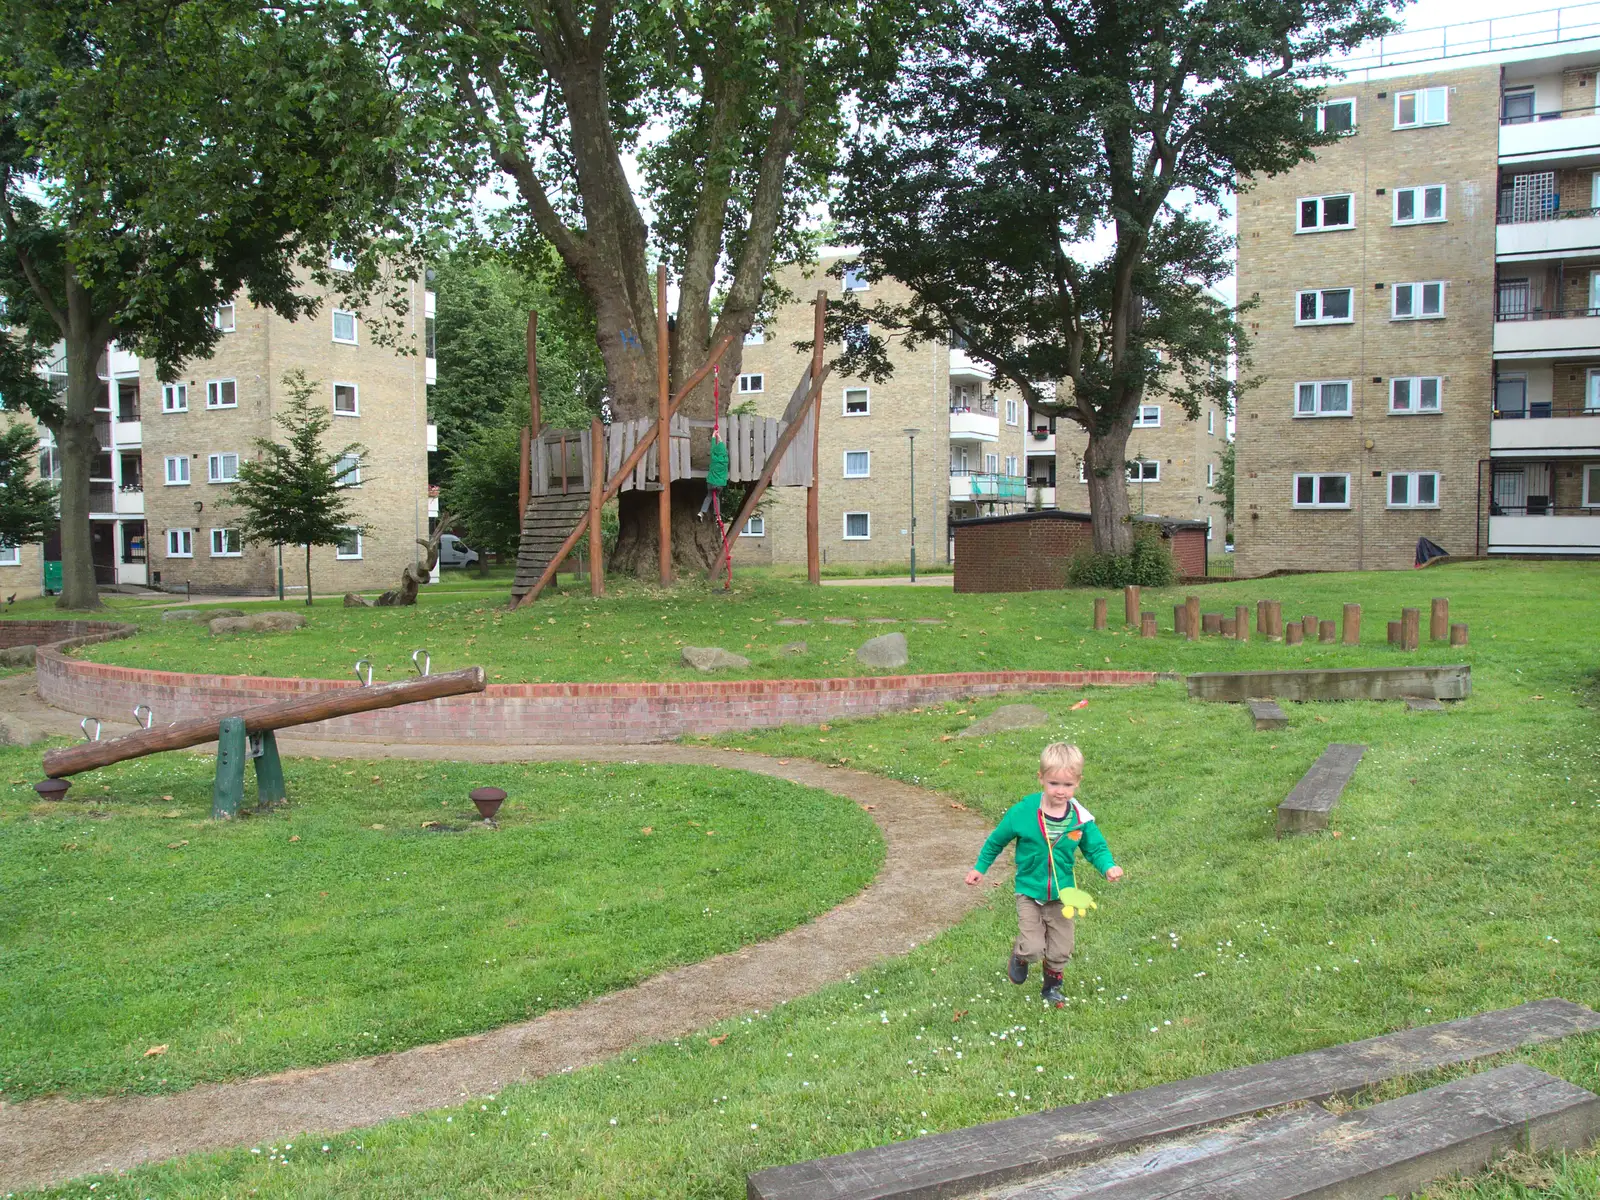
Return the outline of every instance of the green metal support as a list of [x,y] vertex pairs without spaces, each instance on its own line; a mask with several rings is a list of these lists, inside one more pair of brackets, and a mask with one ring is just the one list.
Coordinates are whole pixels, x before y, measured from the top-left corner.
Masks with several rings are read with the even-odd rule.
[[286,802],[287,798],[286,784],[274,734],[270,729],[251,739],[251,754],[255,761],[258,796],[258,809]]
[[242,717],[226,717],[219,722],[217,762],[213,794],[213,819],[225,819],[237,816],[244,799],[245,761],[254,759],[257,784],[257,808],[283,803],[287,800],[286,783],[274,733],[270,730],[255,736],[248,735]]

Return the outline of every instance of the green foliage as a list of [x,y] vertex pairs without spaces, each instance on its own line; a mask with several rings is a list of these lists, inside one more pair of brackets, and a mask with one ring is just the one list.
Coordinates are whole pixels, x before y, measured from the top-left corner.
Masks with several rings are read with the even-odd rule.
[[518,511],[521,432],[527,417],[505,412],[495,422],[468,428],[447,447],[448,474],[440,492],[440,509],[454,515],[470,545],[481,553],[488,551],[514,556],[520,541],[521,515]]
[[37,466],[38,439],[31,424],[17,423],[0,430],[0,546],[13,547],[41,540],[57,522],[55,484],[34,477]]
[[1125,555],[1091,550],[1082,552],[1072,559],[1068,567],[1068,581],[1075,586],[1103,588],[1120,588],[1131,585],[1156,588],[1169,586],[1176,580],[1177,572],[1168,541],[1153,532],[1141,531],[1135,535],[1131,552]]
[[1216,481],[1209,489],[1222,498],[1222,507],[1226,521],[1230,524],[1235,520],[1235,441],[1229,440],[1221,454],[1221,462]]

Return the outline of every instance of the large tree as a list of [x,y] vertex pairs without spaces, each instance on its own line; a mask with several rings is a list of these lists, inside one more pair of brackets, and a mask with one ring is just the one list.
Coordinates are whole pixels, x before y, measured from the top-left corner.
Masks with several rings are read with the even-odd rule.
[[1222,205],[1251,178],[1290,170],[1331,137],[1306,120],[1328,55],[1391,29],[1390,0],[1051,0],[977,0],[934,36],[908,46],[894,81],[866,94],[836,213],[843,236],[860,244],[867,274],[898,277],[915,292],[909,304],[849,305],[837,314],[835,335],[869,321],[870,336],[845,337],[845,371],[883,371],[884,334],[897,330],[910,342],[957,337],[1038,413],[1074,420],[1088,432],[1086,462],[1095,549],[1126,555],[1133,535],[1125,475],[1128,437],[1141,400],[1165,395],[1195,417],[1207,396],[1228,407],[1236,387],[1226,367],[1245,342],[1238,309],[1216,299],[1211,288],[1232,272],[1232,239],[1199,212]]
[[393,65],[381,62],[356,29],[359,11],[331,0],[277,7],[246,0],[0,0],[0,287],[11,323],[39,346],[64,342],[67,383],[64,395],[40,405],[37,414],[54,431],[61,451],[62,608],[99,606],[89,547],[89,473],[97,447],[93,418],[102,361],[111,341],[154,359],[164,375],[186,359],[208,355],[219,337],[209,313],[240,292],[289,319],[315,312],[319,300],[304,290],[307,280],[331,286],[329,250],[362,255],[355,273],[339,276],[341,290],[368,298],[381,280],[374,244],[412,167],[428,163],[408,141]]
[[[758,317],[771,266],[803,251],[803,216],[823,194],[839,147],[841,105],[855,87],[893,67],[894,46],[914,29],[925,5],[916,0],[390,0],[381,10],[403,61],[425,64],[442,82],[439,111],[453,141],[454,161],[466,177],[510,185],[516,219],[556,248],[593,308],[614,411],[622,419],[655,414],[657,389],[657,319],[652,260],[669,264],[678,295],[669,349],[669,378],[684,380],[723,336],[734,338],[724,374],[737,373],[743,337]],[[615,569],[648,572],[656,561],[655,497],[632,491],[623,495]],[[689,482],[674,488],[674,549],[686,564],[708,565],[719,548],[707,524],[694,521],[703,491]],[[709,388],[690,405],[709,408]]]

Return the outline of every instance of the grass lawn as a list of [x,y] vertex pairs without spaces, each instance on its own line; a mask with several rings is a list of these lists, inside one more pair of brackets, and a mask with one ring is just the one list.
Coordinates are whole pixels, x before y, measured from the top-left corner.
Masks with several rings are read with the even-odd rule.
[[[1078,877],[1101,905],[1081,922],[1065,1011],[1048,1011],[1001,973],[1015,918],[1002,890],[956,928],[898,960],[768,1013],[732,1021],[681,1042],[646,1047],[592,1069],[505,1090],[493,1103],[419,1115],[350,1134],[198,1156],[129,1173],[97,1196],[449,1197],[742,1197],[746,1172],[765,1166],[946,1130],[1553,995],[1600,1007],[1600,686],[1592,631],[1596,567],[1473,564],[1425,574],[1295,577],[1263,585],[1291,611],[1333,612],[1343,598],[1366,603],[1370,632],[1383,610],[1446,593],[1473,627],[1474,696],[1437,714],[1408,714],[1400,704],[1289,705],[1290,730],[1255,735],[1240,707],[1188,703],[1179,684],[1033,697],[1052,716],[1048,727],[979,740],[952,736],[1001,702],[958,704],[867,721],[725,738],[736,747],[836,761],[932,787],[992,818],[1033,787],[1037,750],[1047,738],[1076,739],[1089,758],[1082,794],[1129,874],[1113,886],[1085,866]],[[961,598],[964,629],[989,629],[991,647],[1028,650],[1037,627],[1055,661],[1150,662],[1180,669],[1292,660],[1283,647],[1151,642],[1088,633],[1086,596]],[[1334,816],[1336,835],[1274,841],[1273,809],[1329,741],[1360,741],[1370,748]],[[1520,1164],[1520,1173],[1484,1176],[1465,1194],[1488,1200],[1593,1196],[1597,1161],[1591,1154],[1562,1165]],[[1531,1051],[1522,1058],[1590,1089],[1600,1089],[1600,1036]],[[1308,646],[1296,661],[1351,661],[1356,653]],[[1209,587],[1210,596],[1262,594],[1259,585]],[[1369,640],[1358,658],[1381,662],[1386,650]],[[83,1183],[51,1194],[82,1196]]]
[[[870,818],[847,799],[787,783],[698,768],[566,764],[487,766],[423,762],[285,761],[293,803],[268,815],[222,824],[209,820],[212,759],[170,753],[76,777],[68,802],[43,804],[27,783],[38,776],[38,750],[5,749],[0,755],[0,930],[0,1101],[58,1092],[164,1091],[428,1043],[517,1021],[776,934],[828,909],[868,884],[882,860],[882,841]],[[496,832],[479,824],[465,793],[483,783],[509,791]]]
[[[1314,644],[1293,649],[1263,641],[1187,643],[1168,632],[1153,640],[1091,628],[1092,590],[971,596],[920,588],[816,588],[770,575],[741,578],[732,597],[690,584],[668,594],[634,583],[597,602],[571,589],[514,613],[506,611],[498,596],[427,596],[418,607],[392,610],[346,609],[325,600],[309,610],[309,627],[292,633],[213,636],[196,622],[162,622],[160,612],[144,606],[118,607],[113,614],[147,630],[134,639],[88,647],[85,657],[122,665],[223,673],[343,677],[358,658],[371,658],[382,679],[406,675],[413,648],[428,648],[437,672],[480,662],[494,682],[665,680],[703,678],[679,661],[683,645],[720,645],[750,658],[751,668],[717,677],[785,678],[874,673],[855,662],[854,650],[864,639],[899,627],[910,641],[910,672],[1110,667],[1170,671],[1257,669],[1286,665],[1356,666],[1396,661],[1397,653],[1387,646],[1385,624],[1408,605],[1426,609],[1431,596],[1450,597],[1452,619],[1471,625],[1472,643],[1464,652],[1430,643],[1403,661],[1480,663],[1486,654],[1517,653],[1529,642],[1524,606],[1533,601],[1574,638],[1590,623],[1600,566],[1574,563],[1469,563],[1417,571],[1296,576],[1264,581],[1237,581],[1146,594],[1144,603],[1170,632],[1173,605],[1191,590],[1208,612],[1267,598],[1281,600],[1285,622],[1309,613],[1335,618],[1346,600],[1364,605],[1362,645]],[[782,645],[803,638],[808,654],[784,655]],[[785,616],[810,619],[810,626],[778,626]],[[854,618],[854,627],[825,624],[829,616]],[[871,617],[896,617],[899,626],[869,624]],[[1112,596],[1113,621],[1121,614],[1121,597]]]

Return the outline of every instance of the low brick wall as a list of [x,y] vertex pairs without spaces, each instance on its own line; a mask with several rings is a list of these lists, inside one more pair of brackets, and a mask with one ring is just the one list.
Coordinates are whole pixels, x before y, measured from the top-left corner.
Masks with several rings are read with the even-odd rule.
[[0,649],[28,645],[58,645],[70,642],[74,646],[131,636],[137,628],[127,624],[88,620],[71,619],[67,620],[0,620]]
[[[1129,671],[1019,671],[797,680],[743,680],[660,683],[572,683],[491,685],[485,692],[353,715],[298,728],[306,736],[338,741],[406,743],[488,742],[545,745],[661,742],[683,736],[874,715],[961,698],[1096,685],[1126,686],[1155,683],[1156,673]],[[51,705],[82,715],[129,720],[135,705],[150,704],[157,724],[195,717],[209,717],[312,693],[360,686],[353,681],[188,674],[106,665],[73,659],[53,648],[41,648],[35,665],[40,695]]]
[[[1092,549],[1092,532],[1089,514],[1054,510],[1039,511],[953,521],[955,566],[954,591],[958,593],[1017,592],[1066,588],[1068,566],[1077,554]],[[1157,528],[1168,543],[1179,575],[1206,576],[1208,547],[1205,522],[1139,516],[1136,521]]]

